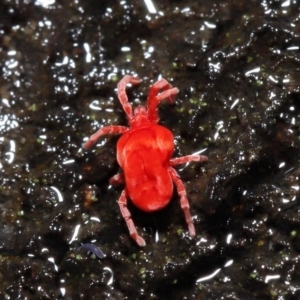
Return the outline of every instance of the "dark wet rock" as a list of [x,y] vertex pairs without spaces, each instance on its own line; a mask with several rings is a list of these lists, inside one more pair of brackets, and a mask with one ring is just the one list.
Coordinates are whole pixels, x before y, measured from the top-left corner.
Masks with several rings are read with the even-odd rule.
[[[153,14],[148,11],[143,1],[49,1],[4,1],[0,6],[0,96],[0,299],[193,299],[298,299],[300,287],[299,188],[299,120],[300,116],[299,13],[296,1],[263,1],[257,2],[155,1],[157,13]],[[176,143],[176,156],[186,155],[207,148],[208,162],[202,165],[193,163],[179,171],[187,190],[197,235],[194,240],[189,237],[176,192],[167,208],[153,214],[146,214],[129,204],[129,209],[137,227],[147,244],[142,250],[131,240],[116,203],[123,188],[109,186],[109,178],[118,172],[115,145],[118,137],[103,138],[92,150],[82,150],[84,140],[102,126],[113,124],[128,125],[115,93],[116,85],[125,73],[140,75],[144,84],[127,89],[130,102],[137,106],[146,101],[149,86],[161,75],[181,90],[174,105],[162,104],[159,109],[161,123],[173,131]],[[100,244],[106,256],[104,261],[76,252],[81,243]]]

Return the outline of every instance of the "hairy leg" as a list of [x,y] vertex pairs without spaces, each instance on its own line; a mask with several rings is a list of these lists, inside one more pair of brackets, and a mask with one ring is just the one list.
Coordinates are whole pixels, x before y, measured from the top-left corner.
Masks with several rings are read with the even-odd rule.
[[142,247],[146,245],[146,244],[143,238],[139,235],[138,234],[135,226],[132,220],[131,215],[127,207],[127,194],[126,190],[123,190],[120,197],[118,202],[121,212],[122,215],[126,223],[131,237],[135,240],[138,245]]
[[177,157],[179,158],[174,158],[170,159],[170,165],[173,166],[179,164],[181,164],[191,162],[204,162],[208,160],[208,158],[207,156],[197,155],[186,155],[188,156]]
[[83,146],[86,149],[88,149],[96,143],[103,135],[112,134],[120,134],[124,133],[130,129],[128,127],[113,125],[112,126],[108,126],[100,128],[100,129],[89,138],[89,140],[84,143]]
[[129,82],[130,83],[134,85],[139,84],[141,81],[141,79],[137,77],[134,77],[129,75],[125,75],[120,81],[118,84],[117,89],[118,87],[118,97],[121,104],[127,116],[129,121],[133,120],[134,116],[133,117],[132,107],[130,103],[128,102],[128,98],[126,92],[126,86]]
[[[162,100],[167,99],[170,103],[174,103],[174,101],[175,95],[180,91],[176,88],[172,88],[174,87],[166,80],[162,78],[155,83],[150,87],[149,93],[147,101],[148,111],[150,121],[155,122],[157,122],[159,118],[156,110],[158,105]],[[158,94],[160,90],[164,90],[163,91],[162,93],[158,95]]]
[[184,213],[185,219],[188,226],[189,234],[192,238],[196,235],[194,226],[192,218],[190,212],[190,208],[185,188],[178,174],[174,168],[170,167],[168,171],[177,189],[179,197],[180,197],[180,204],[182,209]]

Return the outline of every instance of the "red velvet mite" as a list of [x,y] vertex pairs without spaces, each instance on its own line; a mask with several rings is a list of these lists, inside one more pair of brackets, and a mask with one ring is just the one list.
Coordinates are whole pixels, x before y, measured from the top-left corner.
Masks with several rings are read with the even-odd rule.
[[88,141],[83,145],[86,150],[96,143],[103,135],[112,134],[122,134],[117,143],[117,160],[123,172],[112,177],[110,183],[125,183],[125,187],[122,192],[118,202],[122,215],[126,222],[131,237],[136,241],[139,246],[145,246],[146,244],[143,238],[138,234],[130,213],[127,207],[127,199],[130,198],[134,205],[145,212],[151,212],[162,209],[170,202],[173,192],[173,183],[176,187],[180,198],[180,204],[185,216],[191,238],[195,236],[195,230],[184,185],[173,166],[189,162],[203,162],[207,160],[207,156],[195,155],[191,155],[175,158],[171,158],[174,151],[174,137],[171,131],[165,127],[157,124],[159,120],[157,109],[158,104],[165,99],[172,103],[179,90],[171,85],[168,81],[162,78],[152,85],[150,88],[146,106],[137,107],[133,111],[125,90],[128,83],[135,85],[141,82],[140,78],[127,75],[118,83],[118,97],[123,108],[127,116],[129,127],[114,125],[103,127],[90,137]]

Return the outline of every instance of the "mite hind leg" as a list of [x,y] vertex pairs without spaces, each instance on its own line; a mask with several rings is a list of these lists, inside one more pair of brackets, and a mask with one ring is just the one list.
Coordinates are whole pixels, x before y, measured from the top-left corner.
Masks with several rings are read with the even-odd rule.
[[174,168],[170,167],[169,169],[169,173],[177,189],[179,197],[180,197],[180,204],[184,214],[187,225],[188,226],[189,234],[191,237],[195,237],[196,234],[195,229],[192,218],[190,212],[190,208],[189,203],[187,197],[186,190],[183,183],[178,174]]
[[128,196],[126,191],[125,188],[122,192],[118,202],[120,209],[122,215],[127,225],[131,238],[133,238],[139,246],[145,246],[146,244],[144,239],[138,234],[130,213],[127,207],[127,198]]

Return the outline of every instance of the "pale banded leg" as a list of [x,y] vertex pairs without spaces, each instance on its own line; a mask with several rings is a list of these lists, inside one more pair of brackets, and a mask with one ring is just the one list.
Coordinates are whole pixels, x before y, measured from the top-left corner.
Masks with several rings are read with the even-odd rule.
[[141,81],[141,79],[137,77],[134,77],[129,75],[125,75],[120,81],[118,84],[117,89],[118,87],[118,97],[121,104],[129,120],[130,121],[134,119],[134,117],[131,104],[129,103],[128,98],[126,92],[126,86],[129,82],[130,83],[134,85],[139,84]]
[[188,226],[189,234],[192,237],[196,236],[195,229],[192,218],[190,212],[190,208],[185,188],[178,174],[174,168],[170,167],[169,167],[168,171],[177,189],[178,194],[180,198],[180,204],[182,209],[184,213],[185,219]]
[[207,156],[199,155],[186,155],[188,156],[177,157],[179,158],[174,158],[170,159],[170,165],[173,166],[179,164],[181,164],[191,162],[204,162],[208,160],[208,158]]
[[[149,120],[156,123],[158,120],[157,107],[160,102],[165,99],[171,103],[175,103],[174,102],[175,95],[180,91],[176,88],[172,88],[174,87],[166,80],[162,78],[152,85],[150,88],[147,100],[147,104],[148,110]],[[162,93],[158,95],[158,94],[160,90],[164,90],[163,91]]]
[[146,244],[143,238],[139,235],[138,234],[135,226],[131,217],[131,215],[127,207],[127,193],[125,189],[122,192],[118,202],[121,212],[122,215],[127,225],[130,235],[136,242],[139,246],[145,246]]
[[89,138],[89,140],[84,143],[83,146],[86,149],[88,149],[96,143],[103,135],[112,134],[122,134],[129,130],[129,128],[128,127],[113,125],[112,126],[108,126],[100,128],[100,129]]

